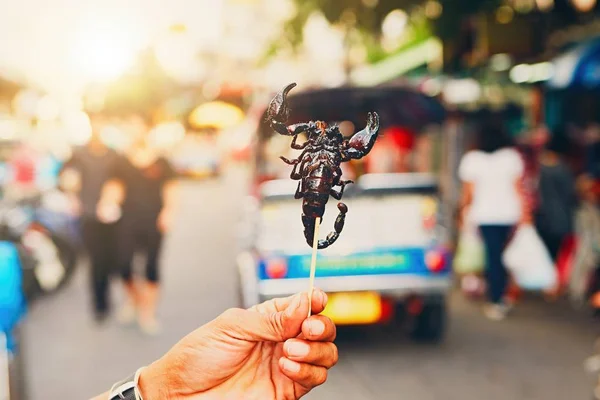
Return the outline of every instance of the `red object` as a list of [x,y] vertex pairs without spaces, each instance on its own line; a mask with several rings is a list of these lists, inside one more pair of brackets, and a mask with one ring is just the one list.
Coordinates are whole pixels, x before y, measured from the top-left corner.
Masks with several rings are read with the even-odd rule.
[[414,296],[410,298],[409,298],[406,303],[406,310],[408,314],[412,316],[416,316],[422,313],[424,306],[422,299],[418,297]]
[[12,166],[14,173],[14,177],[15,183],[22,184],[31,184],[35,183],[36,173],[36,155],[34,151],[25,147],[21,147],[14,155],[12,161]]
[[381,314],[379,320],[381,323],[390,321],[393,318],[394,314],[394,304],[391,300],[386,298],[382,298],[381,301]]
[[383,136],[389,136],[397,147],[402,150],[410,150],[414,147],[415,143],[415,136],[414,132],[408,129],[398,126],[392,126],[384,131]]
[[558,278],[560,287],[566,286],[569,282],[572,269],[573,261],[577,244],[576,236],[570,234],[563,242],[560,249],[557,257],[556,266],[558,274]]
[[435,215],[431,215],[433,216],[423,217],[423,228],[427,230],[431,230],[435,228],[436,224],[436,219]]
[[443,255],[440,251],[432,250],[427,252],[425,256],[425,263],[428,269],[433,272],[439,272],[443,270],[446,264],[445,259]]
[[266,262],[266,273],[269,278],[274,279],[280,279],[284,278],[287,274],[288,271],[286,259],[273,259]]

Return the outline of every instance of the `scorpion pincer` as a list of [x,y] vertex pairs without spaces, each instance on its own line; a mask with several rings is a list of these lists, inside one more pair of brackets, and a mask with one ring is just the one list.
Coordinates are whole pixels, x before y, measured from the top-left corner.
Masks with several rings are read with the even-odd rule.
[[[345,186],[353,182],[349,180],[342,180],[341,163],[362,158],[370,152],[378,136],[379,126],[379,115],[374,112],[368,114],[367,128],[355,134],[349,139],[344,138],[336,124],[329,125],[322,121],[313,121],[291,125],[285,125],[290,113],[287,103],[287,93],[297,85],[293,83],[280,90],[270,103],[267,113],[267,120],[275,131],[280,134],[293,137],[290,147],[303,152],[295,159],[280,158],[287,164],[293,166],[290,178],[299,181],[295,195],[295,199],[303,198],[302,211],[302,219],[306,241],[309,246],[313,245],[315,222],[318,217],[322,219],[329,196],[341,201],[344,192]],[[327,235],[326,239],[318,241],[318,249],[324,249],[334,243],[342,232],[348,207],[340,201],[337,206],[339,212],[334,224],[334,230]],[[303,143],[297,143],[298,136],[305,132],[307,140]]]

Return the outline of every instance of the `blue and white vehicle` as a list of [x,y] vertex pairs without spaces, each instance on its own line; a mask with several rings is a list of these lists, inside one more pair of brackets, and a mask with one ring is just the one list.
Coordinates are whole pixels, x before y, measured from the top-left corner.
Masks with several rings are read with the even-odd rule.
[[[325,313],[338,324],[357,325],[388,323],[409,319],[413,337],[437,341],[443,337],[446,319],[446,297],[451,287],[451,255],[449,249],[449,227],[437,173],[365,173],[365,165],[353,165],[344,179],[354,179],[356,183],[347,187],[343,199],[349,209],[343,231],[334,245],[318,252],[315,284],[330,295]],[[237,260],[241,305],[248,307],[271,298],[291,295],[308,289],[311,249],[306,243],[301,222],[301,201],[293,199],[297,183],[288,178],[290,171],[279,159],[280,155],[288,156],[289,138],[274,134],[262,117],[257,130],[254,151],[255,160],[252,193],[246,204],[241,231],[241,245]],[[293,94],[287,98],[291,112],[289,122],[300,122],[308,119],[339,123],[349,130],[343,134],[351,135],[357,126],[362,126],[367,110],[381,113],[382,131],[391,126],[409,127],[415,132],[422,132],[427,125],[442,123],[445,113],[443,107],[435,100],[409,89],[396,87],[378,88],[321,89]],[[337,213],[334,200],[330,200],[324,216],[323,227],[330,228]],[[426,153],[424,158],[441,162],[442,157]]]
[[[344,230],[335,245],[318,252],[316,276],[316,285],[331,296],[326,312],[336,323],[353,325],[384,323],[396,320],[408,313],[414,317],[413,334],[419,338],[440,339],[445,323],[445,298],[451,286],[451,256],[445,245],[448,237],[440,209],[436,177],[424,174],[374,174],[362,176],[352,190],[348,189],[345,199],[349,209]],[[305,243],[300,216],[300,203],[293,199],[295,183],[289,180],[275,180],[262,183],[258,199],[249,200],[244,228],[245,250],[240,253],[237,260],[243,304],[246,308],[270,298],[285,296],[307,290],[311,256],[311,250]],[[332,226],[335,210],[324,215],[323,226]]]

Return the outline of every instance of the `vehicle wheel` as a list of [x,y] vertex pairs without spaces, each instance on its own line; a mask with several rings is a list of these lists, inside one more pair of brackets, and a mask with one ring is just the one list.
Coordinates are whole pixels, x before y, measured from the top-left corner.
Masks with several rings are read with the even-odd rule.
[[416,340],[426,342],[438,342],[442,340],[445,332],[447,321],[447,313],[445,299],[441,298],[428,302],[424,305],[421,313],[414,317],[413,325],[411,333],[411,337]]
[[51,237],[58,251],[59,258],[65,269],[65,274],[62,280],[58,286],[57,290],[63,287],[70,281],[73,276],[76,269],[77,261],[77,249],[69,243],[69,241],[61,237],[56,235],[52,235]]
[[39,284],[35,275],[35,268],[36,262],[31,253],[19,244],[18,248],[22,271],[22,282],[23,292],[29,303],[39,297],[43,292]]
[[54,293],[68,283],[75,271],[77,259],[77,253],[75,247],[71,245],[68,241],[57,235],[52,234],[43,228],[38,228],[23,236],[23,245],[27,248],[33,263],[33,270],[39,287],[43,294]]

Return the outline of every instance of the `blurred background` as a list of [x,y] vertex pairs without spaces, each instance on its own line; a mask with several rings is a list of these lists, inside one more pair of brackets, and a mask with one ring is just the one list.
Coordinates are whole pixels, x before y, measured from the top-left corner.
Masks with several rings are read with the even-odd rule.
[[[592,398],[600,367],[594,347],[600,303],[600,218],[598,207],[600,165],[600,6],[596,0],[223,0],[23,0],[16,2],[1,1],[0,11],[0,328],[6,335],[9,352],[0,364],[0,399],[86,398],[109,389],[112,383],[160,356],[184,335],[231,307],[245,306],[307,288],[310,251],[302,235],[301,202],[292,198],[297,185],[279,156],[296,157],[288,136],[276,134],[265,121],[265,111],[272,96],[290,82],[299,83],[288,99],[292,112],[288,124],[318,119],[337,124],[346,138],[366,127],[368,110],[381,115],[380,137],[368,157],[343,164],[344,178],[356,181],[344,193],[350,210],[339,242],[319,254],[317,284],[332,295],[327,312],[340,326],[340,362],[325,385],[307,397],[311,399],[541,399]],[[489,231],[476,229],[481,226],[533,227],[503,287],[503,303],[486,309],[486,290],[498,283],[485,274],[494,262]],[[130,218],[150,215],[149,236],[124,251],[142,250],[129,262],[122,262],[123,250],[97,246],[115,239]],[[136,327],[128,302],[131,287],[139,284],[150,298],[138,311],[149,316]],[[123,286],[123,265],[130,269],[159,268],[161,286],[149,271]],[[116,208],[109,200],[113,180],[127,191],[125,203]],[[496,219],[506,204],[518,198],[519,216]],[[331,203],[322,227],[328,232],[335,216]],[[469,216],[474,197],[482,215]],[[156,210],[142,207],[145,197],[159,206]],[[136,170],[126,174],[111,157]],[[115,260],[98,260],[99,254],[115,252]],[[464,157],[478,149],[486,157]],[[479,205],[483,191],[491,204]],[[504,320],[508,306],[517,306]]]

